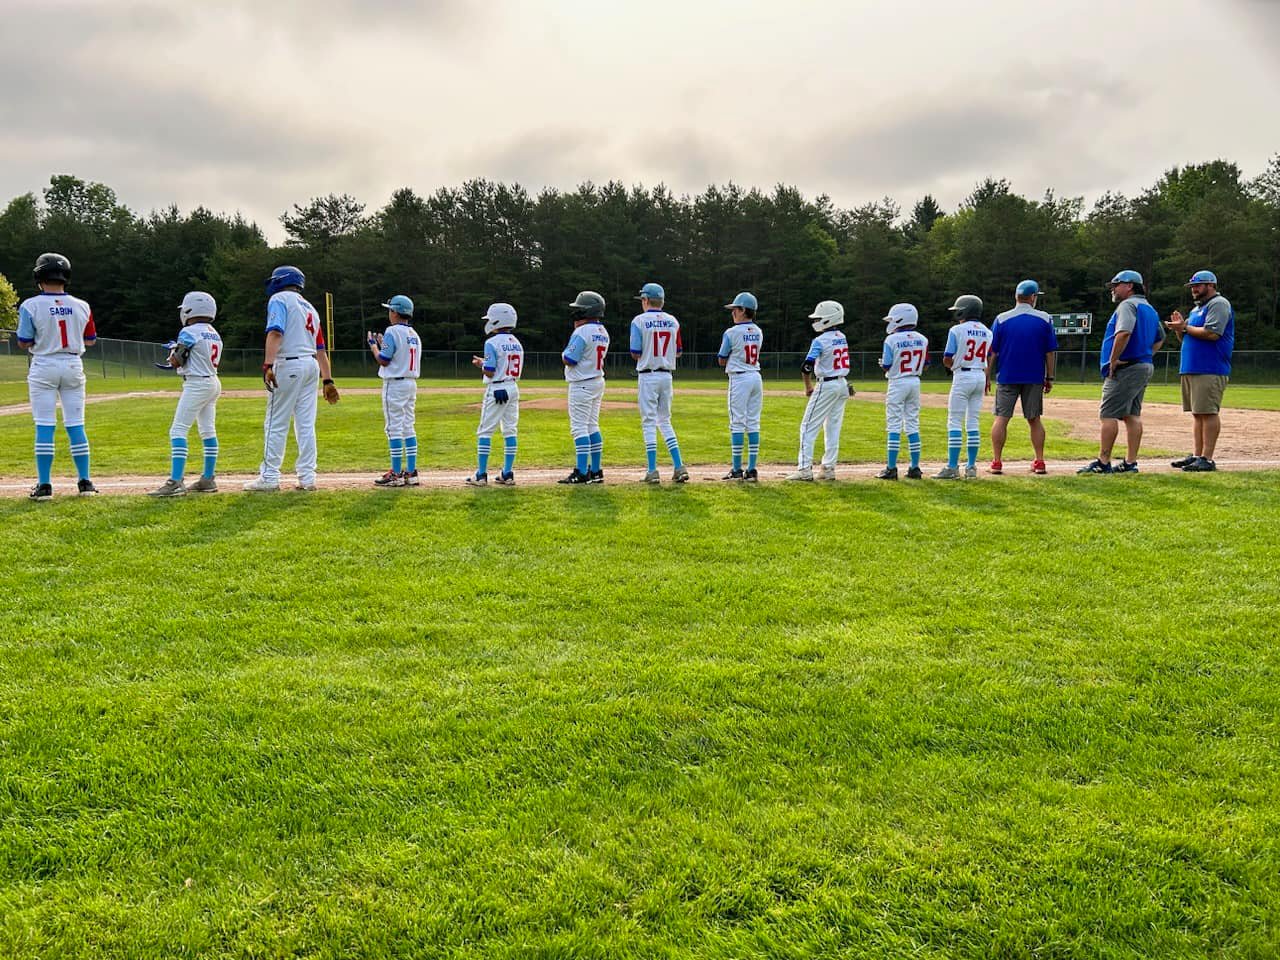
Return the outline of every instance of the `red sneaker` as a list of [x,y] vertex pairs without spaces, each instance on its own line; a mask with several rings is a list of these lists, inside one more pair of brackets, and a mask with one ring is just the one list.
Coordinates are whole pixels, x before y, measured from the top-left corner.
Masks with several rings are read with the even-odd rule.
[[1033,474],[1042,475],[1048,474],[1045,461],[1041,460],[1034,460],[1032,464],[1031,470]]
[[990,465],[989,470],[990,474],[999,475],[1003,473],[1003,465],[1001,460],[993,460]]

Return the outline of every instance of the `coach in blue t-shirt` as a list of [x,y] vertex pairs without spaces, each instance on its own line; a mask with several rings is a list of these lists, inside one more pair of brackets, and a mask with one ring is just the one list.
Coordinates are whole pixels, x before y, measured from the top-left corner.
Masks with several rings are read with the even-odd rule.
[[[1153,372],[1153,356],[1163,345],[1163,330],[1156,310],[1147,302],[1142,275],[1133,270],[1121,270],[1108,284],[1116,307],[1106,327],[1100,357],[1102,375],[1104,379],[1100,409],[1100,444],[1098,457],[1076,472],[1081,474],[1138,473],[1137,459],[1143,430],[1141,416],[1142,401]],[[1127,455],[1119,465],[1111,466],[1111,454],[1122,420],[1126,429]]]
[[1207,472],[1217,469],[1213,456],[1220,429],[1220,408],[1231,369],[1231,360],[1234,344],[1234,312],[1228,300],[1219,293],[1217,276],[1207,269],[1194,273],[1188,284],[1196,306],[1188,319],[1176,310],[1172,313],[1168,324],[1181,342],[1181,360],[1180,367],[1183,409],[1193,415],[1193,454],[1171,464],[1187,472]]
[[1040,288],[1035,280],[1024,280],[1016,286],[1014,308],[998,315],[992,324],[993,338],[989,362],[994,363],[998,357],[997,384],[991,435],[993,454],[990,472],[997,475],[1003,472],[1002,452],[1007,436],[1008,424],[1013,415],[1015,404],[1020,403],[1023,416],[1028,422],[1034,452],[1033,473],[1046,473],[1044,457],[1045,432],[1041,419],[1044,395],[1052,391],[1058,346],[1051,316],[1035,308]]

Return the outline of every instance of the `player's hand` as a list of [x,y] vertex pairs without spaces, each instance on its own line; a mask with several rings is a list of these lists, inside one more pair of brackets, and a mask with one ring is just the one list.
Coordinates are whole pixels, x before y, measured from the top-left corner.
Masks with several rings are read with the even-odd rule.
[[379,346],[379,339],[378,335],[371,331],[367,331],[366,334],[367,345],[371,347]]
[[323,382],[323,393],[325,401],[332,405],[338,403],[340,398],[339,392],[332,379],[325,379]]
[[1043,383],[1043,393],[1046,395],[1050,394],[1053,388],[1054,380],[1046,378]]
[[273,392],[278,386],[278,382],[275,373],[273,364],[265,363],[262,365],[263,375],[263,380],[268,392]]
[[472,360],[472,365],[478,368],[483,368],[483,357],[473,355]]
[[1114,361],[1108,364],[1106,379],[1110,380],[1115,379],[1117,370]]
[[[989,380],[984,383],[984,396],[989,395],[991,390],[991,385]],[[1048,392],[1047,388],[1045,392]]]
[[812,396],[814,389],[811,385],[805,388],[805,396],[808,397]]

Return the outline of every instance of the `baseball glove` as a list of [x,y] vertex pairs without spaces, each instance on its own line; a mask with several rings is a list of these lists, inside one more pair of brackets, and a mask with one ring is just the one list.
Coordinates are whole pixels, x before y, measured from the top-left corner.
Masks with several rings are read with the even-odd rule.
[[848,392],[849,397],[852,397],[856,395],[856,391],[853,383],[846,380],[846,384]]
[[269,392],[273,392],[278,386],[278,382],[275,373],[273,364],[264,363],[262,366],[264,384]]
[[325,379],[323,382],[323,394],[326,401],[331,405],[339,402],[340,397],[339,392],[332,379]]

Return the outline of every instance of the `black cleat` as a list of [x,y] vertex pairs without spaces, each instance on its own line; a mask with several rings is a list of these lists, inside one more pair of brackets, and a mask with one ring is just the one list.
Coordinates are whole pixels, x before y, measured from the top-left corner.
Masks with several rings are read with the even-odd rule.
[[896,467],[887,467],[876,475],[876,479],[887,480],[891,480],[895,481],[899,479],[898,471]]
[[740,469],[732,469],[725,475],[721,479],[724,481],[741,481],[745,479],[744,471]]
[[748,469],[744,472],[743,477],[744,482],[749,482],[753,483],[758,482],[758,470],[753,468],[754,469]]
[[1119,464],[1112,466],[1112,472],[1117,474],[1130,473],[1139,473],[1138,462],[1129,462],[1122,459]]
[[1183,468],[1183,472],[1212,472],[1216,471],[1216,465],[1215,461],[1202,457],[1197,457],[1194,462],[1189,464]]
[[1110,463],[1104,463],[1099,459],[1095,459],[1088,464],[1077,470],[1077,474],[1081,475],[1086,474],[1111,474],[1113,469]]
[[604,476],[602,468],[601,470],[591,471],[588,472],[586,482],[590,484],[604,484]]
[[1185,457],[1171,462],[1171,466],[1176,469],[1185,469],[1200,458],[1194,454],[1190,454]]
[[94,496],[100,493],[90,479],[81,479],[77,481],[78,496]]
[[51,483],[36,483],[29,494],[29,499],[33,501],[47,501],[53,499],[53,489]]
[[923,474],[921,469],[917,466],[913,466],[908,469],[906,474],[906,478],[916,480],[923,479]]
[[575,468],[568,476],[557,481],[558,484],[577,485],[584,485],[590,482],[588,474],[583,474]]

